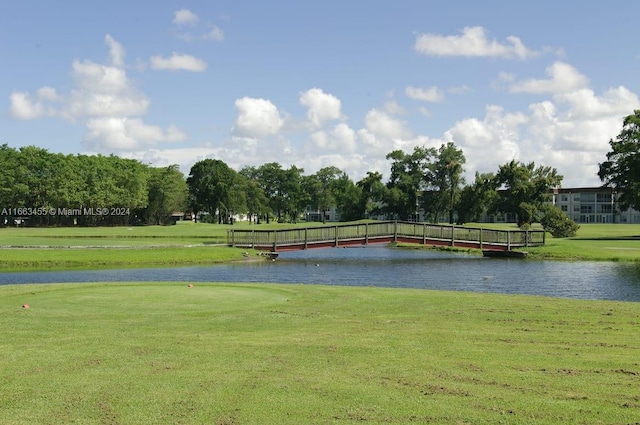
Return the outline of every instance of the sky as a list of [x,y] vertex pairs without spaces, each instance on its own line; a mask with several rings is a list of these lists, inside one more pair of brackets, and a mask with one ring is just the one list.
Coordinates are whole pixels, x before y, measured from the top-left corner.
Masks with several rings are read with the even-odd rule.
[[31,145],[66,154],[114,154],[158,167],[177,164],[186,176],[194,163],[206,158],[221,159],[234,169],[276,161],[286,168],[295,165],[310,175],[322,167],[337,166],[356,182],[372,170],[389,177],[388,153],[398,149],[411,153],[416,146],[437,148],[451,141],[466,155],[465,174],[470,182],[476,172],[496,172],[499,166],[512,160],[554,167],[564,176],[562,187],[599,186],[598,164],[606,160],[609,144],[621,131],[623,118],[640,108],[640,48],[635,17],[640,14],[640,2],[612,0],[606,2],[508,1],[327,0],[314,2],[288,0],[180,1],[0,1],[0,143],[16,148]]

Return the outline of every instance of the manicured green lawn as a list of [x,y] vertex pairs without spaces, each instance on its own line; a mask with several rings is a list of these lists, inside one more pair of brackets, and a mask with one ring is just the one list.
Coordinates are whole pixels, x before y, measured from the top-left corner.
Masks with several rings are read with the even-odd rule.
[[[231,229],[268,229],[289,228],[296,225],[275,223],[258,225],[238,222],[232,226],[189,222],[180,222],[174,226],[106,227],[86,228],[0,228],[0,246],[32,247],[28,249],[5,248],[0,250],[0,268],[49,267],[145,266],[157,264],[206,264],[243,259],[243,250],[235,250],[220,246],[226,243],[227,231]],[[547,234],[545,247],[526,247],[530,258],[537,259],[630,261],[640,261],[640,225],[616,224],[587,224],[581,226],[576,238],[556,239]],[[516,224],[478,224],[472,223],[468,226],[518,230]],[[296,226],[321,225],[321,223],[301,223]],[[57,247],[51,249],[41,247]]]
[[0,229],[0,245],[7,246],[104,246],[159,245],[209,244],[226,242],[226,229],[230,227],[209,224],[184,221],[172,226],[134,226],[90,227],[18,228],[13,227]]
[[417,423],[442,424],[635,424],[640,416],[640,303],[582,301],[523,296],[399,289],[267,284],[196,284],[191,289],[184,283],[65,284],[0,286],[0,424],[204,424],[328,424],[351,423],[386,424]]
[[0,269],[48,268],[103,267],[139,267],[157,265],[173,265],[210,264],[239,261],[260,260],[256,252],[223,246],[195,246],[191,247],[160,247],[156,248],[146,247],[124,248],[94,248],[88,249],[80,248],[32,249],[8,249],[0,250]]
[[532,258],[582,260],[629,261],[640,261],[640,225],[630,224],[583,224],[574,238],[556,239],[547,234],[546,244],[542,247],[526,248]]

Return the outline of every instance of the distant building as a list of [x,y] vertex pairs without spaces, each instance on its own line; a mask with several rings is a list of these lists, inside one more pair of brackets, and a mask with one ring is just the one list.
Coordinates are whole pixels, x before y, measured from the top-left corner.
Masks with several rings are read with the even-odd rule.
[[640,212],[633,209],[629,209],[625,211],[620,211],[618,203],[618,194],[610,188],[594,187],[583,187],[581,188],[561,188],[553,189],[553,204],[557,206],[574,221],[578,223],[640,223]]
[[[322,222],[322,211],[315,209],[309,206],[305,209],[303,219],[308,222]],[[340,214],[336,206],[332,206],[325,211],[325,220],[328,222],[340,222]]]

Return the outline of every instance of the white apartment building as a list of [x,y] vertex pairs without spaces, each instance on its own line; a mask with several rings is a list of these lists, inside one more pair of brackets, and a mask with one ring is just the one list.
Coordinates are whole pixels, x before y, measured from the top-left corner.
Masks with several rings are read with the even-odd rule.
[[617,193],[610,188],[586,187],[580,188],[559,188],[553,189],[553,204],[557,206],[575,222],[580,223],[640,223],[640,212],[630,209],[623,211],[619,211]]

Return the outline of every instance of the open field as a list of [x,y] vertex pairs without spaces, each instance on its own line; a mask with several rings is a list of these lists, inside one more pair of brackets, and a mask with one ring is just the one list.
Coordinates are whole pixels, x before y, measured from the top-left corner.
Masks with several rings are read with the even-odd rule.
[[196,284],[192,289],[181,283],[64,284],[0,286],[0,384],[0,424],[102,423],[107,424],[209,423],[214,424],[285,424],[394,423],[471,424],[632,424],[640,418],[640,306],[636,303],[583,301],[521,296],[395,289],[293,285],[227,284]]

